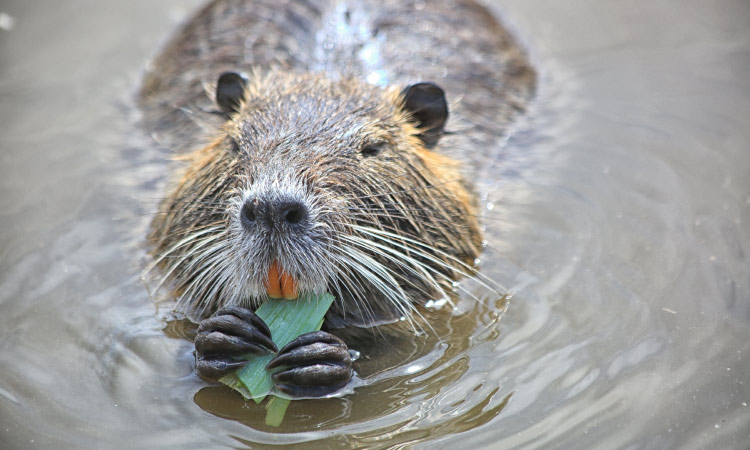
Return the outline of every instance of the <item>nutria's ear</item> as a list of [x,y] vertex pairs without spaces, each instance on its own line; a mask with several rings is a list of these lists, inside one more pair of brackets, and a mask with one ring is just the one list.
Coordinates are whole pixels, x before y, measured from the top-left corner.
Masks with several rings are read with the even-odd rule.
[[229,114],[237,111],[242,100],[247,82],[246,78],[241,74],[234,72],[225,72],[220,75],[218,79],[216,91],[216,102],[221,110],[225,113]]
[[418,127],[425,130],[419,136],[428,148],[434,147],[442,135],[448,116],[448,107],[443,89],[433,83],[425,82],[409,85],[401,92],[404,99],[404,109],[411,114]]

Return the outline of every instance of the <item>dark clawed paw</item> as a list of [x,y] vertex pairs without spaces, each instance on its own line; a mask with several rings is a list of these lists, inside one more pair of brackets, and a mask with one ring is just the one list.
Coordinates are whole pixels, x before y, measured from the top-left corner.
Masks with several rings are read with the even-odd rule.
[[212,317],[201,321],[195,341],[196,359],[196,367],[198,375],[207,380],[213,381],[244,365],[246,361],[233,359],[249,355],[261,355],[276,351],[276,347],[271,338],[270,331],[265,323],[249,309],[238,307],[229,307],[218,310]]
[[318,397],[330,394],[344,387],[350,380],[352,376],[352,361],[346,344],[334,335],[320,331],[305,334],[299,337],[280,350],[279,354],[267,365],[267,369],[282,368],[271,375],[277,389],[294,397]]

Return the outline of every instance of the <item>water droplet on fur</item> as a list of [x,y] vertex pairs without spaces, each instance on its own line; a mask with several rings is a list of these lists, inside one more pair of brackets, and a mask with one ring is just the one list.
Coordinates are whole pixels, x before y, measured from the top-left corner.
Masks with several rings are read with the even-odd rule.
[[424,306],[425,306],[425,308],[435,309],[439,309],[443,307],[448,301],[448,299],[444,297],[443,298],[432,300],[427,301]]

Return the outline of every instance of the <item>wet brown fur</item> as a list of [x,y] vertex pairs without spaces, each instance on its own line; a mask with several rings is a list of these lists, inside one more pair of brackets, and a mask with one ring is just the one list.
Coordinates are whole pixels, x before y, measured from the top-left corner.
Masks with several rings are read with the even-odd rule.
[[[278,63],[275,67],[248,67],[250,81],[240,110],[224,123],[209,113],[189,135],[210,139],[208,144],[176,158],[184,163],[153,221],[149,237],[165,283],[183,310],[200,319],[226,304],[240,303],[255,307],[262,296],[262,277],[277,257],[305,291],[331,290],[338,298],[327,319],[330,328],[352,325],[366,326],[395,320],[409,313],[412,305],[450,293],[453,280],[472,275],[474,259],[480,254],[482,238],[477,216],[477,197],[463,173],[466,166],[441,144],[433,150],[425,147],[409,114],[403,110],[402,84],[383,88],[364,82],[355,74],[283,69]],[[277,183],[280,190],[298,193],[314,203],[312,215],[316,228],[309,238],[249,245],[238,224],[239,207],[255,186]],[[520,111],[524,96],[530,95],[531,89],[522,85],[519,76],[533,85],[533,72],[516,60],[505,93],[519,101],[507,107]],[[479,129],[487,126],[477,122],[473,134],[446,139],[464,152],[473,142],[488,145],[495,137]],[[162,81],[155,75],[144,82],[144,99],[157,96]],[[364,158],[361,149],[374,143],[385,143],[383,154]],[[505,132],[511,113],[498,119],[499,133]],[[201,87],[210,99],[215,86],[205,79]],[[468,124],[473,114],[458,114],[459,123]],[[382,265],[381,273],[370,272],[363,265]],[[381,278],[388,293],[371,280]],[[156,129],[163,128],[165,115],[160,115]],[[514,47],[512,60],[523,57]],[[373,235],[361,227],[375,230],[383,235]]]

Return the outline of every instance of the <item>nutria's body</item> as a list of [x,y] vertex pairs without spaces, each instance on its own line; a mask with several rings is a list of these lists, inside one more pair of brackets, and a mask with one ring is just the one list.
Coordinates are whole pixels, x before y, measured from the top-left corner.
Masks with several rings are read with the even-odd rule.
[[[181,153],[187,163],[154,220],[150,237],[159,263],[182,309],[203,321],[196,342],[199,373],[210,379],[234,364],[228,354],[268,349],[263,329],[251,312],[269,288],[268,275],[278,267],[294,282],[294,293],[330,291],[338,298],[325,320],[329,332],[346,325],[372,326],[408,315],[413,305],[444,295],[452,281],[465,274],[482,247],[474,194],[466,175],[488,150],[497,147],[533,92],[535,77],[522,52],[485,9],[468,0],[414,2],[394,1],[264,1],[218,0],[207,6],[176,36],[152,66],[144,82],[141,101],[148,121],[159,141]],[[350,363],[345,345],[325,332],[298,349],[282,350],[308,359],[276,384],[297,395],[321,395],[348,381]],[[443,89],[450,103],[449,133],[444,130],[447,113]],[[235,74],[219,79],[224,72],[245,72],[247,83]]]

